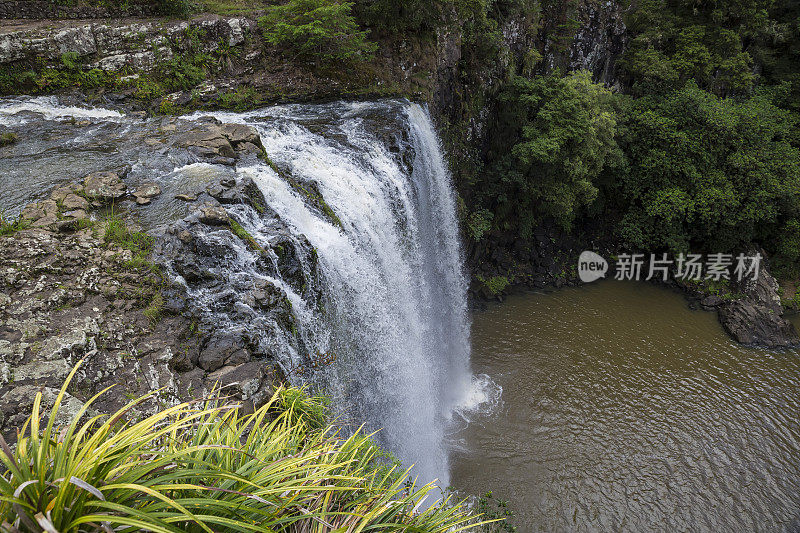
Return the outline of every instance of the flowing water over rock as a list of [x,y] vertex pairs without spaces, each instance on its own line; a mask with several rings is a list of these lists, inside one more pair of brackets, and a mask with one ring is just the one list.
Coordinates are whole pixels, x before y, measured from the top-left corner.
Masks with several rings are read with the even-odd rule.
[[[270,206],[294,233],[304,235],[318,255],[324,312],[309,309],[301,324],[314,352],[336,356],[336,362],[315,377],[347,405],[346,416],[365,421],[371,430],[382,428],[382,439],[403,461],[417,463],[417,473],[427,481],[437,478],[447,484],[448,462],[444,441],[446,424],[451,412],[470,387],[468,327],[466,308],[466,282],[463,272],[452,188],[431,121],[421,106],[400,103],[378,104],[357,103],[317,107],[291,106],[243,115],[217,114],[222,121],[240,121],[256,126],[275,168],[307,186],[293,186],[272,167],[262,164],[239,170],[258,185]],[[308,201],[308,196],[324,198],[324,207]]]
[[492,413],[476,416],[458,433],[459,449],[453,456],[452,484],[471,494],[493,490],[495,496],[510,501],[519,531],[799,531],[800,519],[800,354],[796,351],[777,352],[740,347],[727,338],[712,313],[689,310],[682,296],[655,286],[612,281],[545,294],[518,295],[473,315],[473,367],[489,374],[503,387],[503,405]]
[[[51,186],[95,171],[131,165],[121,172],[129,189],[151,180],[165,192],[150,206],[123,205],[137,214],[145,227],[159,235],[155,256],[176,282],[178,295],[215,335],[214,350],[200,356],[199,365],[210,373],[237,358],[238,342],[244,338],[251,353],[278,361],[292,381],[311,384],[332,394],[345,422],[364,421],[368,430],[382,430],[378,437],[426,482],[438,477],[443,487],[448,483],[447,427],[453,411],[482,400],[480,380],[473,380],[469,371],[469,327],[466,302],[467,282],[463,274],[453,191],[432,123],[423,107],[401,101],[280,106],[243,114],[215,113],[223,122],[248,124],[257,128],[270,162],[251,157],[233,167],[200,162],[174,142],[184,130],[207,121],[201,115],[172,119],[149,119],[40,99],[13,99],[0,104],[0,121],[20,133],[20,143],[8,149],[11,157],[0,163],[1,207],[15,213],[29,200],[46,196]],[[232,235],[223,217],[195,213],[175,195],[197,196],[218,198],[231,218],[253,237],[252,244]],[[240,183],[246,202],[220,192],[218,183]]]

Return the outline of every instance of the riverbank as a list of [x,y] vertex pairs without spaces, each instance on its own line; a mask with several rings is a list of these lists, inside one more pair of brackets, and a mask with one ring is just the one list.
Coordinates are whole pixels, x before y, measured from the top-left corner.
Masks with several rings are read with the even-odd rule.
[[380,52],[372,61],[355,63],[345,70],[332,65],[294,60],[264,41],[256,18],[203,14],[186,21],[164,18],[110,20],[106,21],[9,21],[0,32],[0,94],[54,94],[73,95],[89,103],[110,104],[129,111],[145,111],[151,114],[175,115],[197,110],[228,110],[241,111],[278,103],[401,96],[427,101],[432,100],[436,81],[437,41],[401,37],[384,39],[380,43]]

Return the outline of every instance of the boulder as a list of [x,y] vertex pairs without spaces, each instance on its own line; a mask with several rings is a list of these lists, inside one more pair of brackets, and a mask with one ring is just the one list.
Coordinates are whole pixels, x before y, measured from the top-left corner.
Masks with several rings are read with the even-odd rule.
[[779,294],[779,284],[766,268],[762,267],[757,278],[747,277],[736,285],[736,290],[743,297],[723,304],[718,307],[718,317],[723,327],[734,339],[743,344],[761,346],[769,348],[780,348],[800,345],[800,337],[792,324],[782,317],[783,310]]
[[263,152],[263,149],[256,145],[250,142],[246,142],[236,146],[237,152],[244,155],[246,154],[255,155],[257,156]]
[[738,342],[744,344],[761,346],[769,348],[779,348],[795,346],[800,342],[797,332],[792,323],[773,311],[748,301],[736,300],[725,304],[719,308],[719,319],[726,331]]
[[187,148],[198,156],[205,158],[212,158],[216,156],[226,158],[234,158],[236,153],[231,143],[219,127],[211,126],[207,130],[193,131],[185,134],[179,142],[179,145]]
[[177,194],[176,196],[175,194],[175,199],[187,202],[192,202],[197,200],[197,195],[181,194]]
[[231,332],[226,334],[222,334],[212,337],[204,347],[200,353],[199,360],[199,366],[207,371],[212,372],[222,367],[229,361],[235,364],[249,361],[250,358],[243,341],[241,332]]
[[272,392],[272,385],[277,381],[274,370],[270,365],[262,361],[253,361],[248,363],[235,366],[231,365],[225,366],[207,376],[206,381],[208,389],[219,387],[224,395],[232,395],[237,399],[249,403],[251,408],[258,408],[269,398]]
[[126,187],[124,183],[116,173],[107,171],[90,174],[84,179],[84,192],[88,197],[96,199],[104,203],[110,203],[126,195]]
[[57,215],[46,215],[36,220],[32,223],[32,227],[39,228],[48,228],[54,224],[58,221]]
[[223,124],[218,127],[224,137],[226,137],[233,146],[238,148],[239,145],[249,143],[262,149],[263,147],[260,137],[254,127],[241,124]]
[[68,211],[73,211],[78,210],[87,211],[90,207],[89,202],[84,198],[73,193],[70,193],[65,196],[61,202],[61,206],[63,210]]
[[199,216],[199,222],[206,224],[216,226],[229,225],[229,219],[227,213],[222,206],[207,203],[197,208]]
[[218,124],[210,122],[201,129],[195,129],[184,134],[178,141],[178,145],[187,148],[196,155],[213,163],[227,165],[234,165],[237,156],[245,154],[260,154],[263,150],[263,145],[257,131],[253,127],[240,124]]
[[137,204],[142,205],[146,205],[150,203],[152,199],[160,195],[162,191],[158,185],[153,183],[148,183],[140,186],[133,192]]
[[38,205],[33,203],[28,205],[21,211],[21,218],[25,220],[32,221],[37,220],[45,216],[44,210]]
[[724,302],[719,296],[715,295],[710,295],[703,298],[700,303],[704,308],[716,308]]

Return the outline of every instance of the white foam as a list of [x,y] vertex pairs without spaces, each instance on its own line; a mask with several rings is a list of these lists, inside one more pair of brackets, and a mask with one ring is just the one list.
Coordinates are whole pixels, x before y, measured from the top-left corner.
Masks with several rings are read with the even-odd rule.
[[26,112],[40,114],[45,120],[58,120],[68,118],[95,120],[111,120],[120,119],[124,117],[120,112],[108,109],[94,107],[90,108],[61,105],[55,96],[21,99],[13,99],[0,102],[0,124],[7,125],[19,125],[27,123],[27,119],[16,115]]
[[479,415],[485,416],[496,412],[502,404],[502,387],[493,381],[489,375],[481,374],[472,377],[471,383],[459,400],[453,412],[468,422]]
[[[344,356],[329,372],[325,385],[334,389],[333,393],[357,411],[350,414],[366,422],[406,464],[416,464],[415,473],[427,482],[438,478],[446,487],[449,475],[448,452],[445,440],[450,417],[465,393],[476,397],[469,369],[469,324],[466,303],[467,281],[463,272],[454,197],[450,176],[428,113],[418,105],[389,103],[337,104],[324,107],[328,136],[306,127],[294,117],[313,117],[314,108],[290,107],[262,110],[247,114],[214,113],[215,118],[228,122],[246,122],[257,127],[269,157],[302,184],[314,184],[342,224],[338,226],[265,164],[239,169],[240,175],[252,178],[264,194],[267,203],[295,233],[304,235],[317,251],[327,295],[325,318],[337,350]],[[401,113],[408,127],[408,153],[414,153],[413,173],[390,151],[383,140],[367,129],[362,114],[374,109],[378,113]],[[279,117],[278,121],[262,120],[266,117]],[[477,406],[486,403],[473,398]]]

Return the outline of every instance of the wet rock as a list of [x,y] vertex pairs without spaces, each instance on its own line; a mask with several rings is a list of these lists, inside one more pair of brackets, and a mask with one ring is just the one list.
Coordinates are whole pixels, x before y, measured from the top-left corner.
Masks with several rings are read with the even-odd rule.
[[239,153],[243,155],[253,155],[257,156],[263,153],[263,149],[258,146],[254,144],[249,142],[245,142],[237,146],[236,148]]
[[230,223],[228,215],[224,208],[218,205],[207,203],[197,209],[199,216],[199,222],[206,224],[216,226],[228,225]]
[[741,300],[727,303],[719,309],[719,319],[726,331],[739,343],[774,348],[796,346],[800,340],[794,326],[778,314],[750,302]]
[[232,145],[222,132],[220,128],[212,126],[206,130],[202,131],[193,131],[185,134],[179,142],[179,146],[184,146],[200,157],[205,158],[221,157],[233,159],[237,155]]
[[175,199],[188,202],[192,202],[197,200],[197,195],[181,194],[177,194],[176,196],[175,194]]
[[757,278],[747,277],[733,288],[744,297],[723,304],[718,307],[718,317],[723,327],[734,339],[743,344],[754,345],[770,348],[790,347],[800,345],[800,337],[792,323],[782,317],[783,311],[779,294],[779,284],[766,268],[762,267]]
[[217,336],[212,338],[201,351],[199,359],[199,366],[207,371],[214,371],[222,367],[228,362],[235,364],[249,361],[250,357],[243,342],[241,331]]
[[705,308],[714,308],[720,306],[724,301],[719,296],[715,295],[710,295],[703,298],[699,303]]
[[257,155],[263,151],[263,145],[257,132],[254,127],[238,124],[218,124],[210,120],[202,129],[195,129],[184,134],[178,141],[178,146],[183,146],[199,157],[215,164],[228,165],[234,165],[237,157],[249,154]]
[[192,360],[188,351],[180,351],[172,356],[169,362],[169,366],[174,370],[180,372],[184,372],[191,371],[194,367],[196,363]]
[[91,174],[86,177],[84,181],[84,193],[89,197],[98,200],[102,203],[110,203],[126,195],[126,186],[119,177],[117,173],[105,171]]
[[223,136],[227,138],[232,145],[236,147],[245,143],[249,143],[262,149],[263,147],[260,137],[254,127],[241,124],[223,124],[218,127]]
[[252,181],[248,178],[244,178],[239,182],[233,179],[223,178],[216,183],[213,183],[207,187],[206,192],[214,199],[223,204],[252,204],[249,189],[252,185]]
[[140,185],[133,193],[137,204],[142,205],[148,205],[153,199],[161,194],[161,188],[157,184],[151,183]]

